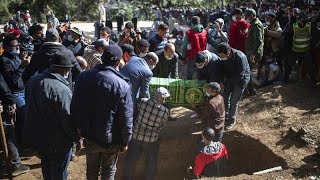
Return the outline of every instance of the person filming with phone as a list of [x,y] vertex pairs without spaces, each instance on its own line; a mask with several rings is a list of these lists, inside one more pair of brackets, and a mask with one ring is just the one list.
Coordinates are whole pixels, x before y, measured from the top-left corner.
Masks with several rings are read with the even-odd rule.
[[[211,37],[215,40],[216,40],[219,45],[222,42],[228,42],[228,36],[227,32],[223,31],[224,27],[224,20],[221,18],[217,18],[214,23],[212,23],[210,22],[206,28],[210,37]],[[218,54],[217,53],[216,49],[209,44],[207,44],[207,50],[216,54]]]

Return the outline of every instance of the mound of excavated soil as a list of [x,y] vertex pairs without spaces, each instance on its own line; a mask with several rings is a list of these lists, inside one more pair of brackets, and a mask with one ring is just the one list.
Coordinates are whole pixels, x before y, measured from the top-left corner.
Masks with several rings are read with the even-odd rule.
[[[267,87],[259,90],[259,95],[252,97],[244,98],[240,104],[238,121],[234,129],[224,134],[223,141],[227,148],[229,155],[224,176],[218,179],[282,179],[305,178],[312,175],[320,175],[319,162],[320,157],[316,153],[314,148],[319,145],[320,139],[320,89],[303,87],[296,85],[290,85],[283,87]],[[189,165],[193,165],[194,160],[196,143],[200,137],[200,119],[193,120],[189,118],[191,110],[179,107],[174,109],[174,113],[179,119],[174,122],[168,122],[162,133],[159,157],[159,162],[157,176],[157,180],[179,180],[185,177],[186,169]],[[40,161],[34,155],[27,159],[23,160],[23,163],[31,165],[32,170],[28,173],[15,178],[23,180],[41,179],[41,170],[39,165]],[[85,156],[81,156],[75,161],[71,162],[69,169],[69,179],[85,179]],[[251,175],[254,172],[270,168],[282,165],[283,171],[260,175]],[[143,172],[149,168],[144,166],[144,160],[142,157],[137,165],[136,180],[143,179]],[[120,155],[116,179],[122,179],[125,165],[124,161],[125,155]],[[305,132],[303,136],[291,135],[288,130],[292,127],[298,129],[304,128]]]

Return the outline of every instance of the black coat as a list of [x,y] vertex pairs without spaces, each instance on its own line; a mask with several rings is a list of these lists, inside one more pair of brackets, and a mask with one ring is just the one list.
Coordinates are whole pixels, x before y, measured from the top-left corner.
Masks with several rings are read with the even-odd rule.
[[[73,54],[70,50],[66,49],[66,47],[59,43],[53,42],[47,42],[42,45],[38,52],[34,53],[31,59],[30,63],[25,69],[22,75],[23,82],[27,82],[36,72],[41,73],[50,67],[50,60],[56,52],[60,51],[61,52],[70,53],[73,55],[69,55],[74,58],[72,58],[72,62],[74,65],[72,69],[71,70],[72,78],[75,79],[76,77],[82,70],[79,64],[76,60]],[[70,79],[69,84],[71,81]]]

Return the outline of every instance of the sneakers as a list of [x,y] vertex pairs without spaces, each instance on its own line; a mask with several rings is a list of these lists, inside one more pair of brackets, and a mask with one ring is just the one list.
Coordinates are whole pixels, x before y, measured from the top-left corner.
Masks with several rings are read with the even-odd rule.
[[25,165],[21,165],[20,167],[12,172],[12,176],[17,176],[25,173],[29,171],[30,169],[30,167]]
[[195,114],[192,115],[191,114],[190,119],[196,119],[200,117],[196,112]]
[[236,122],[235,120],[232,124],[225,126],[225,130],[231,130],[236,123]]

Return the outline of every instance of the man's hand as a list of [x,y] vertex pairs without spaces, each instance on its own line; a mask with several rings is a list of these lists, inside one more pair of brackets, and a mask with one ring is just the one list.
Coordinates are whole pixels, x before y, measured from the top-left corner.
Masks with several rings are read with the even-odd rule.
[[127,149],[128,151],[128,146],[123,146],[125,147],[120,147],[119,152],[119,153],[123,154],[126,153]]
[[4,112],[3,111],[3,107],[1,103],[2,103],[0,100],[0,113]]
[[210,21],[205,29],[206,31],[210,31],[209,30],[212,26],[213,25]]
[[224,90],[224,84],[223,83],[219,83],[219,84],[222,90],[223,88]]
[[254,64],[255,62],[255,55],[250,55],[250,60],[249,58],[250,63]]
[[30,62],[31,58],[32,57],[28,56],[27,52],[23,52],[21,56],[21,66],[23,67],[27,66]]
[[15,114],[16,108],[16,104],[11,105],[13,106],[9,106],[9,108],[8,115],[11,116]]
[[222,30],[220,26],[219,22],[216,22],[217,27],[216,25],[216,31],[218,32],[222,32]]

